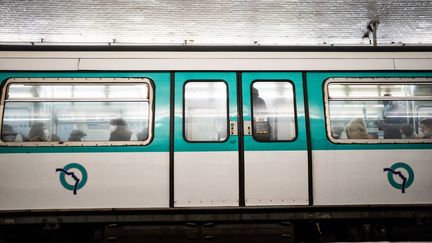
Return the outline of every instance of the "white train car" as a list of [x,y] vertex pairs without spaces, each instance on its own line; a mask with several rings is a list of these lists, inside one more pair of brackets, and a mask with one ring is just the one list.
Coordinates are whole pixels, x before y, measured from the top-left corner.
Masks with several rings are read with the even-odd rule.
[[[165,234],[174,228],[172,236],[178,237],[191,230],[194,239],[236,240],[254,242],[264,239],[278,239],[282,241],[351,240],[387,240],[399,237],[410,240],[431,240],[432,197],[432,49],[425,47],[377,48],[214,48],[186,47],[182,48],[96,47],[3,47],[0,53],[1,111],[0,172],[0,234],[7,240],[21,236],[16,232],[25,228],[37,233],[40,226],[71,232],[84,227],[89,232],[102,232],[101,240],[117,239],[121,241],[138,232],[148,236],[157,231],[157,241],[172,240]],[[400,235],[394,228],[407,231]],[[340,235],[340,229],[352,232]]]

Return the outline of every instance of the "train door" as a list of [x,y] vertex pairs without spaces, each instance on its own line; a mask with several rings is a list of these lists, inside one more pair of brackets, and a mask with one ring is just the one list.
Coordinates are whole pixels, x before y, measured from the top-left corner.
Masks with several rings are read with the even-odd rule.
[[239,166],[237,126],[237,107],[236,72],[176,72],[175,77],[175,88],[174,161],[174,206],[186,207],[191,206],[239,206]]
[[262,205],[303,205],[308,204],[308,161],[306,135],[302,74],[298,72],[244,72],[242,76],[242,88],[244,131],[244,156],[245,178],[245,206]]

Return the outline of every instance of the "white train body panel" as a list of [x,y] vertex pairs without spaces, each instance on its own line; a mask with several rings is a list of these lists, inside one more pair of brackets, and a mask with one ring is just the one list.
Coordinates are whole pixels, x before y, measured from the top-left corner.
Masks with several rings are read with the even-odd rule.
[[[427,204],[432,202],[432,179],[431,175],[432,169],[432,151],[427,150],[339,150],[333,151],[313,151],[313,180],[314,204],[319,205],[359,205],[390,204]],[[414,180],[411,186],[405,189],[405,193],[391,186],[384,168],[388,168],[398,162],[403,162],[409,165],[413,169],[414,175]],[[398,184],[402,184],[398,177],[394,175],[394,179]]]
[[[137,208],[153,208],[168,207],[169,199],[169,192],[168,153],[162,152],[152,152],[150,153],[67,153],[1,154],[0,167],[0,210],[51,209]],[[71,163],[79,163],[86,169],[88,178],[85,186],[78,190],[75,196],[72,191],[63,188],[59,178],[60,173],[55,170]]]
[[308,176],[307,151],[247,151],[245,154],[245,190],[246,206],[261,205],[306,205],[309,203],[308,194]]
[[175,206],[181,207],[212,206],[238,206],[239,184],[238,159],[238,152],[175,152],[175,178],[174,176],[175,187],[174,195],[175,199]]

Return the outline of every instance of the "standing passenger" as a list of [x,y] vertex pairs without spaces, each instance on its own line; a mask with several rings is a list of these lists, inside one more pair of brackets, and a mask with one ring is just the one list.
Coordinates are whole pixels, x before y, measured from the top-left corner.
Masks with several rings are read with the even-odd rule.
[[[406,112],[406,108],[400,102],[396,101],[388,100],[384,100],[383,103],[384,106],[383,111],[383,116],[385,124],[389,124],[398,125],[399,127],[403,124],[407,123]],[[386,94],[383,96],[387,97],[391,97],[391,94]]]
[[259,96],[259,91],[255,88],[253,86],[252,91],[252,99],[253,105],[252,103],[253,115],[254,136],[257,140],[262,141],[267,141],[271,140],[271,128],[268,113],[267,107],[265,102],[264,99]]

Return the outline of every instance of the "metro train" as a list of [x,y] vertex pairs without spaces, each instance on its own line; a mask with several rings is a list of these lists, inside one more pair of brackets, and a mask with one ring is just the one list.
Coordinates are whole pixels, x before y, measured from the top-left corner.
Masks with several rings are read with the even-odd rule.
[[[1,111],[0,172],[0,225],[52,222],[52,214],[63,223],[80,221],[74,215],[87,215],[85,222],[94,222],[87,217],[105,215],[108,223],[120,223],[120,215],[142,217],[141,222],[152,222],[147,215],[173,217],[161,221],[198,221],[259,222],[293,221],[301,225],[304,220],[316,222],[332,219],[420,219],[432,220],[432,52],[400,49],[338,51],[332,49],[321,51],[161,51],[54,51],[48,50],[4,50],[0,52]],[[125,219],[123,223],[138,222]],[[341,210],[348,213],[340,216]]]

